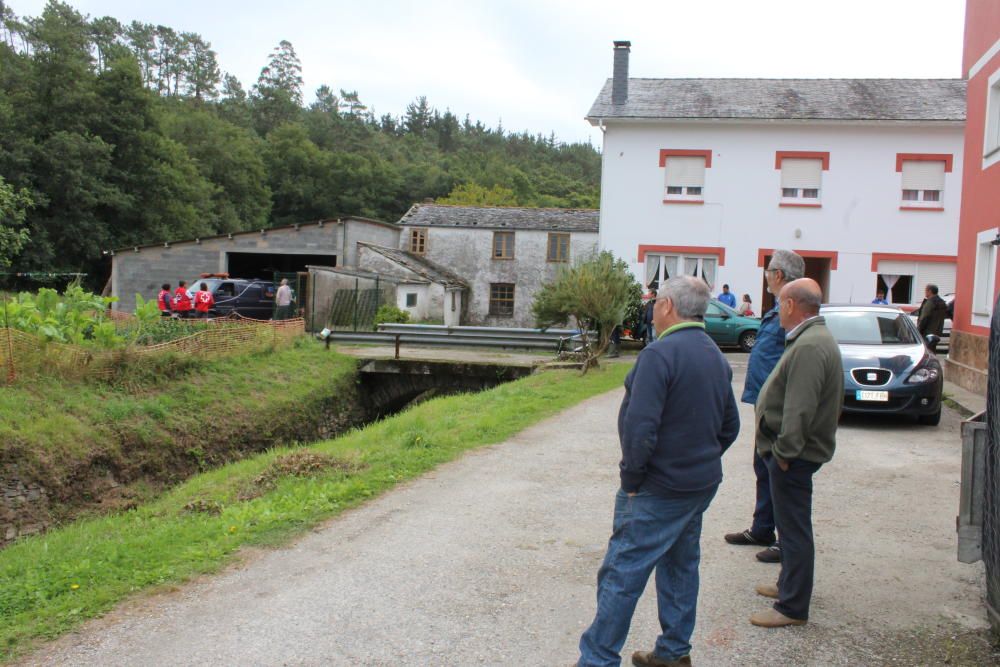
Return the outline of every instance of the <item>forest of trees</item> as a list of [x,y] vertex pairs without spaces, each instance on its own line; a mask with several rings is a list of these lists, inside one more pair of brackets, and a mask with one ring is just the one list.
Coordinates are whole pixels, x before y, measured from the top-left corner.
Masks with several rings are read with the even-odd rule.
[[221,71],[211,44],[197,34],[136,22],[125,24],[111,17],[91,18],[62,2],[50,1],[39,17],[18,17],[8,3],[0,0],[0,271],[84,271],[96,278],[108,270],[100,264],[103,249],[209,235],[350,214],[394,221],[412,204],[430,198],[447,203],[563,207],[598,207],[600,156],[591,144],[564,144],[549,136],[516,133],[433,108],[425,97],[417,97],[401,115],[378,115],[364,104],[358,91],[320,85],[311,104],[304,104],[302,68],[292,44],[283,40],[264,60],[259,78],[249,87]]

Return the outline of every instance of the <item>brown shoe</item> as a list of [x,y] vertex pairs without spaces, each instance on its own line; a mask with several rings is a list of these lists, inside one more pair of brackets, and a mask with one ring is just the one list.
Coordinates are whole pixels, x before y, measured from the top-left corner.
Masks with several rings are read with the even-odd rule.
[[753,614],[750,618],[750,623],[756,626],[768,628],[775,628],[787,626],[799,626],[807,624],[807,620],[794,619],[786,616],[777,611],[772,608]]
[[774,533],[768,535],[758,536],[754,535],[750,530],[745,530],[740,532],[725,534],[724,538],[727,543],[735,545],[748,546],[759,546],[768,547],[776,541]]
[[638,667],[691,667],[692,664],[690,656],[685,656],[672,660],[666,660],[657,656],[651,651],[635,651],[632,656],[632,664]]
[[768,563],[781,563],[781,551],[780,544],[776,543],[761,551],[756,554],[756,559],[761,562]]
[[777,599],[779,598],[779,591],[777,586],[772,584],[762,584],[757,586],[755,590],[759,595],[770,598]]

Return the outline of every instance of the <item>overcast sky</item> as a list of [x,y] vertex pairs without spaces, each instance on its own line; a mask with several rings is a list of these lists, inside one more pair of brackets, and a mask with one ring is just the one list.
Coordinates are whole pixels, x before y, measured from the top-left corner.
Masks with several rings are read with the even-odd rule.
[[[379,113],[400,114],[415,97],[425,94],[432,105],[495,126],[501,119],[505,129],[557,135],[563,141],[600,141],[599,133],[582,120],[611,70],[613,39],[631,40],[631,77],[960,77],[965,0],[841,0],[823,3],[812,0],[661,0],[650,2],[571,0],[492,0],[355,1],[169,0],[70,0],[71,6],[93,17],[111,15],[123,22],[138,20],[201,34],[216,49],[222,69],[237,76],[249,90],[272,49],[282,38],[292,42],[302,62],[307,101],[319,84],[359,91],[362,100]],[[45,0],[6,0],[18,15],[38,15]]]

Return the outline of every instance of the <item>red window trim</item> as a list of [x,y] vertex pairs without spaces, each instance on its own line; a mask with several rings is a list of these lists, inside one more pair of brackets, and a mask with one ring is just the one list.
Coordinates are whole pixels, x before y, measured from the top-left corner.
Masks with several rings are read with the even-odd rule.
[[705,160],[705,168],[711,168],[712,164],[712,150],[690,149],[661,149],[659,152],[659,167],[665,167],[667,158],[672,156],[675,157],[703,157]]
[[951,173],[953,166],[953,154],[912,153],[896,153],[896,172],[902,172],[903,161],[943,161],[945,164],[945,173]]
[[805,203],[783,202],[779,202],[779,207],[796,208],[821,208],[823,204],[817,203]]
[[781,163],[784,158],[805,159],[818,159],[822,160],[822,170],[825,171],[829,170],[830,152],[804,151],[776,151],[775,156],[775,169],[781,169]]
[[647,253],[660,253],[667,254],[684,253],[706,255],[715,255],[718,259],[719,266],[725,266],[725,259],[726,249],[722,247],[696,246],[664,245],[656,245],[640,244],[638,247],[638,262],[644,262]]
[[957,263],[957,256],[951,255],[929,255],[906,253],[883,253],[873,252],[871,256],[871,272],[877,272],[878,263],[883,260],[892,261],[918,261],[936,263]]
[[664,199],[662,203],[669,204],[687,204],[702,205],[705,203],[704,200],[696,200],[674,199]]
[[[830,270],[837,270],[839,254],[838,251],[804,250],[796,249],[793,251],[804,258],[826,258],[831,259]],[[771,248],[758,248],[758,267],[764,268],[766,256],[773,255],[775,249]]]
[[908,206],[900,206],[898,210],[905,211],[919,211],[942,212],[945,210],[943,207],[930,207]]

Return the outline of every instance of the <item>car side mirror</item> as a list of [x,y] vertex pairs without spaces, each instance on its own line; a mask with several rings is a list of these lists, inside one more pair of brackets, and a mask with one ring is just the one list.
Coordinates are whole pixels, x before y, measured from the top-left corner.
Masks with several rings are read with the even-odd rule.
[[933,346],[937,345],[940,341],[940,337],[934,334],[929,334],[924,338],[929,346]]

